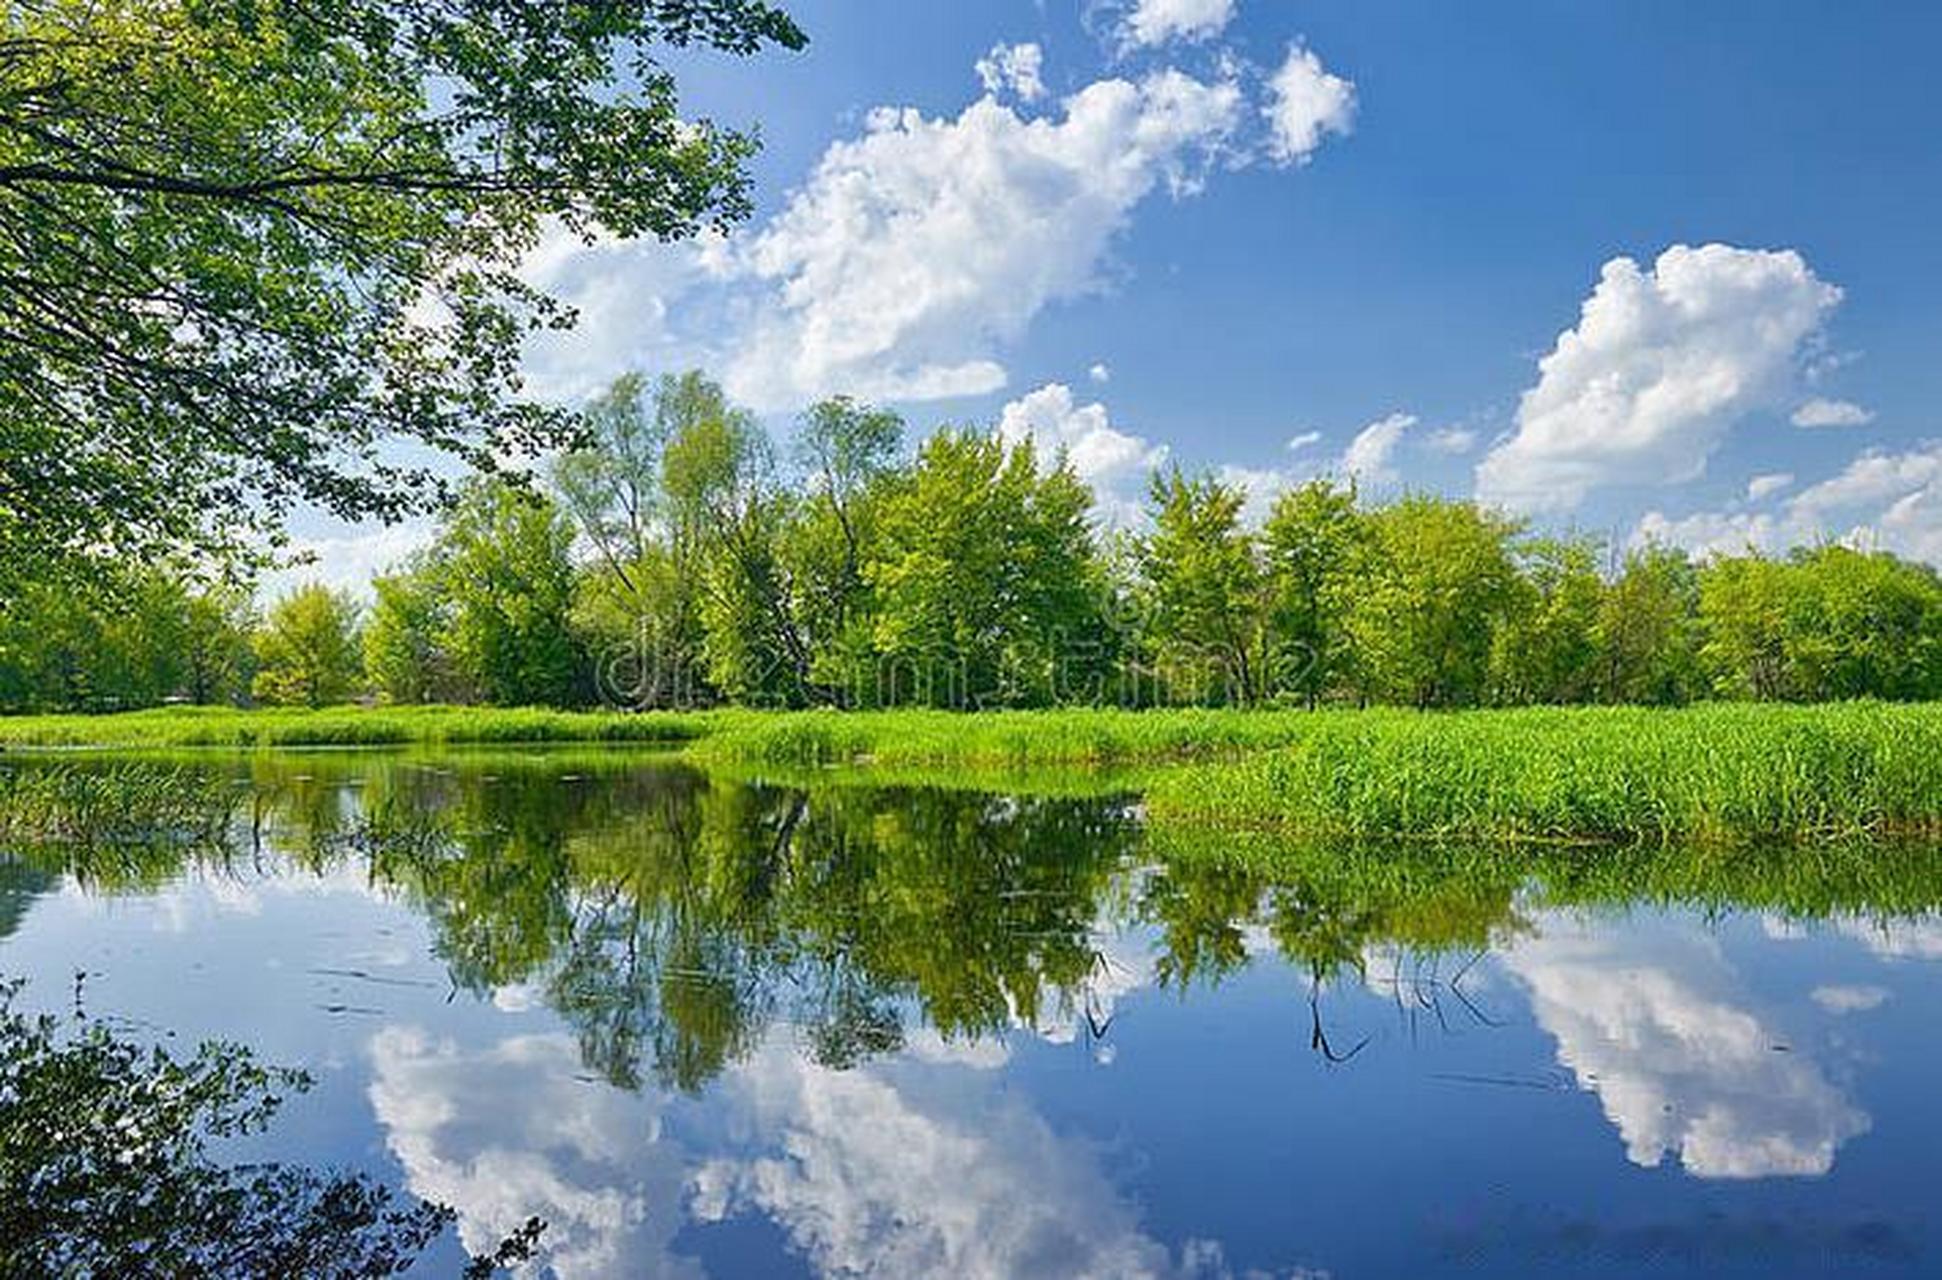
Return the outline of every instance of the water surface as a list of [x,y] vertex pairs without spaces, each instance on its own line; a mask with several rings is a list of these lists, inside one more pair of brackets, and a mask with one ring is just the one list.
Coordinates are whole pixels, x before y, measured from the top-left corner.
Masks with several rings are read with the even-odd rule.
[[247,798],[226,849],[25,849],[0,866],[0,973],[28,978],[23,1004],[67,1011],[78,998],[121,1036],[179,1047],[221,1037],[315,1076],[262,1136],[230,1144],[226,1156],[355,1171],[456,1212],[417,1269],[444,1275],[536,1216],[545,1222],[532,1272],[561,1276],[959,1276],[1924,1275],[1942,1268],[1930,1207],[1942,1172],[1942,1115],[1931,1073],[1942,982],[1942,858],[1921,849],[1714,854],[1303,849],[1144,827],[1136,797],[1063,781],[1038,793],[866,786],[854,779],[729,780],[649,755],[619,751],[419,756],[318,752],[218,763]]

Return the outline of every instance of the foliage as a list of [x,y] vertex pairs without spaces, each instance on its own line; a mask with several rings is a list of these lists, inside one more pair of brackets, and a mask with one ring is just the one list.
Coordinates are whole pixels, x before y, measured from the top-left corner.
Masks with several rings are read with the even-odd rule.
[[0,38],[0,571],[46,571],[72,557],[140,556],[185,545],[233,549],[303,499],[346,517],[393,516],[443,495],[437,466],[405,463],[399,441],[489,469],[498,451],[557,442],[571,434],[571,420],[518,394],[517,361],[526,333],[572,318],[515,273],[544,232],[681,238],[746,214],[752,136],[681,116],[662,49],[698,45],[738,55],[805,44],[799,28],[762,0],[672,0],[650,4],[559,5],[538,0],[164,0],[130,7],[74,0],[25,0],[7,6]]
[[253,696],[266,703],[316,708],[344,701],[358,688],[362,670],[358,636],[359,607],[349,596],[315,583],[292,590],[273,606],[254,641],[258,669],[252,683]]
[[446,629],[449,660],[465,683],[498,705],[572,705],[581,700],[581,648],[571,623],[573,586],[572,531],[568,520],[549,499],[497,480],[477,480],[468,485],[431,553],[449,619]]
[[119,1039],[101,1022],[80,1016],[74,1025],[17,1010],[18,983],[0,989],[0,1270],[8,1274],[154,1276],[241,1275],[371,1276],[402,1271],[447,1227],[452,1213],[437,1205],[404,1198],[362,1176],[328,1174],[278,1163],[224,1167],[210,1159],[209,1145],[263,1131],[279,1109],[282,1092],[309,1088],[303,1073],[264,1068],[239,1046],[207,1042],[185,1059]]

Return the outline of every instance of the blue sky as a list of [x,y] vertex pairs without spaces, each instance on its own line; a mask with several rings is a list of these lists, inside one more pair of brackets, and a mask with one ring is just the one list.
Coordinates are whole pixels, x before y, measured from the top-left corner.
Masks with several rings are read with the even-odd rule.
[[[793,6],[812,47],[740,63],[699,55],[675,61],[690,112],[763,129],[755,217],[726,241],[676,247],[548,243],[531,276],[583,306],[583,331],[531,353],[534,385],[570,399],[630,366],[658,372],[701,363],[781,430],[813,395],[842,390],[896,403],[919,435],[941,422],[988,422],[1072,450],[1114,521],[1133,522],[1142,472],[1160,459],[1219,470],[1266,502],[1277,487],[1320,470],[1355,473],[1376,494],[1416,487],[1481,498],[1548,524],[1717,549],[1845,536],[1942,562],[1942,452],[1929,414],[1942,378],[1942,98],[1925,63],[1942,34],[1942,8],[1887,4],[1497,3],[1468,5],[1280,0],[1052,0],[952,5],[827,0]],[[423,533],[313,528],[325,577],[352,581]]]

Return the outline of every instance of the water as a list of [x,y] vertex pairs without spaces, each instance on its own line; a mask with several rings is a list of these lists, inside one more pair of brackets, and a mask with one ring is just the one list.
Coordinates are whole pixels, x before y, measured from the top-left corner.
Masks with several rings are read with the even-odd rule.
[[1942,1268],[1931,1208],[1942,1159],[1932,1034],[1942,1007],[1942,861],[1919,849],[1866,857],[1638,855],[1614,869],[1583,853],[1449,858],[1418,851],[1267,851],[1256,841],[1146,831],[1135,797],[1064,781],[1050,794],[724,781],[648,755],[580,753],[411,756],[299,753],[238,767],[250,796],[228,853],[31,850],[0,869],[0,972],[29,978],[22,1006],[88,1013],[128,1040],[172,1047],[223,1037],[314,1076],[259,1136],[217,1144],[222,1158],[351,1171],[456,1211],[417,1271],[445,1275],[538,1216],[546,1222],[532,1270],[560,1276],[917,1276],[1927,1275]]

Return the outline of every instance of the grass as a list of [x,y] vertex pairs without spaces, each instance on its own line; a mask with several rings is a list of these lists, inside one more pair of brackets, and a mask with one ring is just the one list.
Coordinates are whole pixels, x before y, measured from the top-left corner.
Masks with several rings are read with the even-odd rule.
[[1837,835],[1942,835],[1942,706],[1850,703],[1807,707],[1723,704],[1680,709],[1550,708],[1432,714],[1401,711],[1066,710],[963,713],[925,711],[772,713],[746,710],[638,715],[479,708],[338,709],[316,712],[177,709],[109,716],[0,718],[0,744],[16,747],[266,747],[381,744],[656,742],[682,745],[687,759],[732,773],[789,777],[831,768],[868,777],[1012,785],[1031,772],[1074,773],[1137,766],[1154,818],[1170,823],[1260,828],[1319,835],[1406,835],[1457,840],[1684,841]]
[[579,742],[682,742],[703,732],[708,716],[671,713],[570,712],[547,709],[416,706],[385,708],[342,707],[319,710],[204,707],[165,708],[105,715],[52,715],[0,717],[0,747],[29,748],[221,747],[233,748]]
[[1676,710],[1625,708],[1535,709],[1432,716],[1318,716],[1297,744],[1237,761],[1168,773],[1153,782],[1149,808],[1159,819],[1267,827],[1319,835],[1399,834],[1461,840],[1710,841],[1767,837],[1942,835],[1942,706],[1850,703],[1808,707],[1715,705]]

